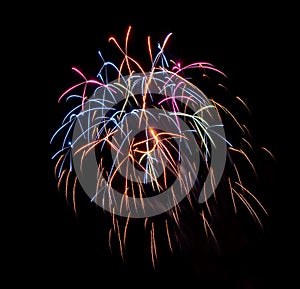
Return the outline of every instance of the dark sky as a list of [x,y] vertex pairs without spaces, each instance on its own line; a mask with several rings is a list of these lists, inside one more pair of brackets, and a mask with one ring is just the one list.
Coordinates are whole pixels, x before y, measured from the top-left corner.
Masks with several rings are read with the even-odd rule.
[[[31,220],[34,225],[34,240],[31,245],[32,256],[38,255],[34,262],[38,268],[49,268],[42,271],[41,275],[54,280],[79,280],[89,276],[97,280],[111,280],[112,274],[129,277],[144,273],[147,278],[153,271],[146,256],[140,253],[145,242],[138,231],[132,231],[129,240],[132,246],[128,249],[131,254],[126,264],[122,263],[118,254],[110,254],[107,244],[107,231],[109,218],[99,218],[99,214],[86,204],[86,199],[82,196],[82,210],[78,217],[67,204],[62,193],[57,191],[53,171],[54,163],[49,159],[54,151],[49,142],[52,133],[57,129],[64,114],[63,104],[56,103],[59,95],[73,83],[75,75],[71,69],[74,65],[91,77],[95,77],[100,67],[101,62],[97,53],[99,49],[110,59],[121,57],[118,51],[108,40],[109,36],[114,36],[123,43],[128,26],[133,26],[129,48],[137,59],[144,62],[147,57],[146,48],[146,39],[149,34],[154,42],[162,42],[168,33],[173,32],[169,45],[173,57],[185,62],[206,61],[214,64],[229,76],[229,82],[233,93],[241,96],[247,103],[251,111],[249,123],[255,144],[270,148],[277,160],[256,158],[260,175],[258,184],[271,216],[265,219],[265,231],[261,232],[249,224],[247,217],[241,216],[241,222],[245,221],[249,227],[245,228],[247,242],[236,232],[231,220],[221,220],[223,230],[234,236],[231,244],[228,237],[224,237],[224,253],[219,258],[205,251],[197,237],[193,238],[192,228],[186,228],[190,239],[186,248],[172,256],[167,254],[162,257],[157,275],[188,277],[212,286],[219,284],[228,285],[232,288],[274,288],[270,285],[276,284],[278,278],[284,281],[287,261],[295,247],[291,242],[294,229],[289,221],[292,215],[288,207],[286,194],[290,195],[290,185],[283,181],[288,177],[287,144],[281,136],[285,134],[282,122],[290,122],[290,117],[283,108],[288,90],[284,84],[287,78],[280,59],[288,59],[289,55],[287,51],[278,47],[280,43],[289,43],[285,31],[289,29],[287,22],[284,32],[280,18],[284,12],[278,7],[269,7],[251,6],[250,2],[231,7],[214,5],[210,7],[199,4],[172,6],[148,3],[131,6],[108,3],[101,5],[70,4],[70,8],[49,7],[47,16],[40,15],[36,24],[42,23],[42,28],[37,36],[38,43],[34,50],[41,45],[42,49],[35,56],[38,61],[37,77],[41,77],[43,85],[42,98],[46,100],[47,128],[47,183],[39,188],[39,207],[35,206],[36,213]],[[138,253],[133,250],[135,245]],[[31,240],[30,235],[25,238]]]

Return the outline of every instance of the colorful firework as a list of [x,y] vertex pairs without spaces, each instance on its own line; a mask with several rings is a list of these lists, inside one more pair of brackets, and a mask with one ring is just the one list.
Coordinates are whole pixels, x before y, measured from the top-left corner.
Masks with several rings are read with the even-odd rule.
[[[50,143],[62,136],[61,148],[52,156],[56,161],[55,172],[60,190],[64,183],[66,200],[71,199],[76,214],[78,206],[76,202],[79,186],[89,196],[90,200],[110,214],[112,223],[108,239],[110,244],[113,236],[117,237],[121,255],[124,259],[128,226],[137,219],[142,220],[145,230],[149,237],[151,259],[154,268],[159,257],[157,239],[157,229],[164,234],[168,249],[172,252],[179,240],[178,234],[184,214],[193,212],[193,216],[202,222],[204,235],[219,245],[212,225],[213,215],[211,206],[227,196],[231,201],[231,208],[237,215],[240,204],[244,206],[256,222],[262,227],[259,213],[268,214],[254,193],[246,187],[240,168],[245,162],[255,176],[255,168],[247,152],[252,149],[249,132],[228,107],[214,97],[207,97],[196,83],[201,83],[205,79],[218,79],[217,86],[230,97],[227,88],[221,83],[227,79],[224,73],[209,62],[198,62],[182,66],[181,64],[167,57],[165,52],[171,33],[166,36],[162,44],[157,46],[158,52],[154,55],[150,36],[147,40],[148,46],[149,66],[147,70],[129,54],[128,45],[131,30],[130,26],[126,35],[124,50],[115,38],[111,37],[109,41],[116,45],[123,57],[119,65],[105,59],[99,51],[100,58],[103,62],[96,79],[88,79],[78,68],[72,68],[83,80],[69,88],[59,97],[58,101],[67,100],[76,103],[65,116],[61,125],[52,136]],[[247,111],[247,107],[240,97],[233,98]],[[195,77],[189,78],[185,77],[191,70]],[[111,80],[108,75],[115,74],[115,79]],[[239,137],[229,138],[237,132]],[[228,126],[232,132],[226,131]]]

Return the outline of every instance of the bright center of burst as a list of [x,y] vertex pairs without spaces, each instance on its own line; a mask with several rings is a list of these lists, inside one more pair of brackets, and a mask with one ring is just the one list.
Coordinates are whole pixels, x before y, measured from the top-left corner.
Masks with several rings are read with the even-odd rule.
[[134,164],[135,168],[141,171],[147,171],[147,167],[151,163],[153,164],[159,161],[157,158],[157,154],[156,150],[160,148],[160,141],[159,136],[153,128],[148,129],[143,131],[137,134],[134,138],[130,147],[130,151],[129,153],[131,162]]
[[143,175],[143,182],[148,183],[155,184],[159,192],[163,192],[174,180],[178,174],[179,164],[178,144],[177,144],[175,139],[178,135],[156,128],[150,127],[142,131],[141,131],[134,136],[129,147],[129,159],[134,169],[142,173]]

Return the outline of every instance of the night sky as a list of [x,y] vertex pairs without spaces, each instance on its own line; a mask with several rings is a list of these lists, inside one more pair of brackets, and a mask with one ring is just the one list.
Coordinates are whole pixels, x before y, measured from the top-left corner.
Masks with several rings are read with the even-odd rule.
[[[198,282],[209,287],[220,285],[230,288],[271,288],[280,281],[286,282],[288,257],[292,256],[295,246],[291,241],[294,229],[290,220],[292,215],[286,195],[292,194],[290,184],[284,181],[289,175],[287,157],[284,153],[288,146],[282,139],[283,131],[282,122],[289,123],[290,115],[285,111],[280,113],[290,92],[285,87],[286,74],[279,62],[289,56],[287,52],[278,48],[278,43],[287,43],[288,36],[281,29],[279,7],[256,7],[244,3],[233,8],[216,6],[209,7],[180,4],[177,8],[148,3],[132,6],[107,4],[98,6],[74,4],[64,10],[60,7],[49,7],[49,15],[37,17],[44,25],[37,37],[37,47],[42,46],[42,55],[36,55],[39,69],[36,73],[42,80],[42,99],[46,101],[43,112],[46,132],[46,184],[39,187],[38,198],[30,204],[35,204],[31,220],[34,229],[24,237],[29,240],[33,237],[28,258],[33,258],[36,269],[44,279],[56,282],[88,280],[113,282],[117,276],[124,280],[142,276],[177,278]],[[147,67],[148,63],[146,39],[150,34],[153,43],[162,42],[168,33],[173,32],[167,48],[173,58],[186,63],[201,61],[210,62],[228,75],[230,90],[233,95],[239,95],[247,104],[251,112],[246,120],[255,144],[269,149],[277,160],[257,154],[254,159],[259,176],[256,186],[269,214],[269,218],[263,217],[264,231],[260,230],[244,212],[239,219],[220,213],[218,228],[222,253],[219,257],[200,234],[192,220],[185,220],[185,228],[182,233],[186,237],[183,248],[172,254],[162,253],[157,270],[153,270],[148,254],[142,252],[147,244],[140,229],[129,231],[128,256],[124,264],[116,249],[111,255],[108,245],[107,234],[110,219],[89,203],[85,194],[78,197],[78,217],[74,213],[71,206],[67,204],[63,192],[58,192],[53,172],[55,163],[50,159],[56,148],[48,142],[59,125],[68,107],[65,103],[57,104],[58,96],[78,79],[71,69],[74,65],[88,76],[94,79],[102,63],[98,55],[98,49],[109,59],[117,61],[122,58],[118,50],[108,39],[112,35],[123,44],[128,26],[132,27],[129,49],[135,58]]]

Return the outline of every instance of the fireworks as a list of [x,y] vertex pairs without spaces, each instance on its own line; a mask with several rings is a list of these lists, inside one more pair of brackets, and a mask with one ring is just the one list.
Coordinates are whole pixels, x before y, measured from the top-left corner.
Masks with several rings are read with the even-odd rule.
[[[166,36],[162,44],[157,46],[158,53],[154,53],[150,36],[147,40],[148,46],[149,65],[147,69],[132,57],[127,49],[132,27],[128,28],[124,49],[114,37],[108,40],[118,48],[123,58],[119,65],[105,59],[99,51],[99,55],[103,63],[96,78],[88,80],[78,68],[72,68],[83,80],[68,89],[59,97],[58,101],[72,101],[77,104],[65,115],[61,125],[52,136],[51,143],[62,138],[61,147],[52,157],[56,160],[55,171],[59,189],[64,186],[67,200],[71,197],[74,211],[77,212],[76,198],[79,185],[93,202],[110,214],[112,225],[108,238],[109,244],[113,236],[117,236],[120,252],[124,258],[128,228],[135,219],[143,220],[145,231],[149,236],[151,259],[154,267],[159,257],[156,231],[164,232],[168,248],[172,252],[178,241],[178,232],[183,214],[192,212],[203,223],[203,231],[207,237],[217,243],[217,239],[210,221],[213,217],[212,207],[218,198],[230,198],[232,210],[238,213],[238,203],[243,204],[255,221],[262,227],[259,213],[268,214],[256,196],[245,185],[239,167],[246,163],[255,176],[255,168],[246,150],[252,149],[248,130],[226,106],[212,97],[207,97],[196,83],[210,77],[226,80],[226,75],[212,64],[205,62],[197,62],[185,66],[167,57],[165,52],[171,33]],[[227,138],[226,124],[240,136],[238,140]],[[241,98],[237,97],[235,99],[245,110],[247,108]],[[195,78],[187,79],[188,71],[193,71]],[[227,93],[226,89],[220,80],[218,87]],[[111,74],[115,74],[115,79],[108,79]],[[220,197],[217,191],[221,186]]]

